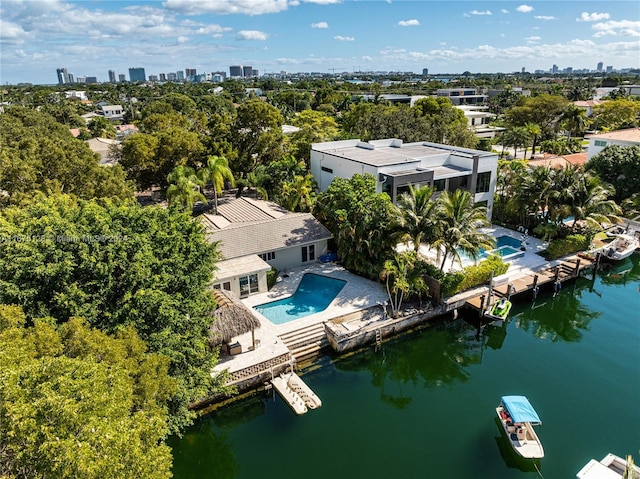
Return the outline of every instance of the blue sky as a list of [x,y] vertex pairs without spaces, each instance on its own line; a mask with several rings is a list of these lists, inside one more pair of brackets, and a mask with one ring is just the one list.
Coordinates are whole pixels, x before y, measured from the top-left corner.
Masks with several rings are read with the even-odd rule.
[[503,1],[333,0],[113,0],[91,1],[37,0],[2,0],[0,7],[0,83],[30,82],[42,84],[57,83],[56,68],[64,66],[77,76],[96,76],[99,81],[106,81],[109,68],[128,76],[128,67],[144,67],[147,75],[196,68],[197,72],[228,71],[230,65],[250,65],[261,72],[402,71],[420,72],[427,67],[430,73],[501,72],[548,70],[553,66],[595,69],[599,61],[617,68],[638,68],[640,64],[640,3],[636,1],[596,1],[584,0],[520,2]]

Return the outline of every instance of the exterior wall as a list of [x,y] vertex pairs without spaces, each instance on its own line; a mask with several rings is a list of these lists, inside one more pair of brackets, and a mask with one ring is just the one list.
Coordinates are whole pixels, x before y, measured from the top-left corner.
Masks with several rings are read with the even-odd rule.
[[[279,271],[297,268],[306,264],[309,264],[317,262],[320,256],[328,252],[328,240],[322,240],[317,242],[304,244],[305,245],[299,244],[290,248],[278,250],[275,251],[275,258],[272,260],[264,260]],[[315,258],[305,263],[302,262],[302,247],[312,245],[315,247]]]
[[589,138],[589,145],[587,155],[587,162],[594,156],[601,152],[605,148],[608,146],[615,145],[625,147],[637,145],[640,145],[640,142],[627,141],[608,138],[598,138],[597,136]]
[[250,273],[229,277],[217,277],[212,284],[213,286],[218,285],[222,288],[223,283],[227,282],[231,282],[231,291],[235,296],[239,298],[241,297],[240,286],[240,277],[244,277],[253,274],[258,274],[258,291],[248,295],[263,293],[268,291],[266,275],[266,271],[259,271],[257,272]]
[[[357,174],[364,174],[368,173],[377,176],[378,170],[376,168],[333,155],[327,151],[323,152],[311,150],[310,162],[311,164],[311,172],[317,182],[319,191],[326,191],[335,177],[344,178],[350,178]],[[326,171],[326,169],[332,170],[332,172]],[[357,140],[354,144],[358,144]]]

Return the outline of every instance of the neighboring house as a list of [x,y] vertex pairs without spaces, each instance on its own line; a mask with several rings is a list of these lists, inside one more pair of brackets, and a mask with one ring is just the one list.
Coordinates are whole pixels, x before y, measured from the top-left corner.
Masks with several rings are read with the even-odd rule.
[[490,126],[489,124],[496,116],[496,115],[488,111],[488,107],[475,105],[458,105],[457,108],[463,111],[468,124],[468,128],[479,138],[494,138],[496,134],[505,130],[506,128]]
[[583,100],[579,101],[573,101],[573,105],[584,110],[587,117],[591,117],[593,113],[595,108],[604,104],[606,100]]
[[64,92],[67,99],[76,99],[85,101],[89,99],[88,98],[86,94],[86,91],[75,91],[72,90]]
[[587,160],[587,153],[578,153],[563,155],[544,154],[531,159],[528,161],[528,165],[534,167],[545,167],[559,169],[563,169],[569,166],[583,166]]
[[102,115],[100,115],[94,112],[92,112],[85,114],[81,115],[81,116],[85,121],[88,125],[92,119],[96,117],[102,117]]
[[491,218],[497,172],[498,154],[490,152],[425,142],[405,143],[399,139],[374,140],[366,142],[356,139],[312,144],[310,160],[312,173],[318,185],[320,191],[325,191],[335,177],[350,178],[355,174],[372,174],[377,180],[377,192],[387,192],[394,203],[399,195],[407,191],[409,186],[429,185],[434,187],[439,191],[452,191],[463,189],[471,192],[476,203],[486,206],[488,210],[488,217]]
[[123,118],[124,112],[122,105],[103,105],[100,107],[103,116],[108,119],[120,120]]
[[469,105],[482,104],[487,100],[488,96],[483,94],[478,94],[476,89],[472,88],[468,88],[460,87],[462,88],[439,89],[435,92],[437,96],[443,96],[449,98],[449,99],[453,105]]
[[122,125],[115,125],[116,131],[116,139],[123,140],[132,134],[139,132],[139,130],[135,125],[131,124],[126,124]]
[[113,148],[120,144],[120,142],[116,140],[105,138],[93,138],[85,141],[93,152],[98,154],[100,157],[100,165],[113,165],[115,162],[112,152]]
[[629,128],[615,131],[587,136],[589,143],[587,161],[588,161],[595,155],[601,152],[606,147],[611,145],[628,146],[636,146],[640,145],[640,128]]
[[241,298],[267,291],[266,273],[273,267],[280,271],[284,271],[318,261],[321,255],[327,253],[327,244],[332,235],[315,217],[307,213],[293,213],[273,203],[244,197],[219,199],[217,214],[204,214],[200,217],[206,229],[208,241],[219,242],[219,250],[224,260],[218,262],[213,286],[217,289],[223,289],[231,291]]

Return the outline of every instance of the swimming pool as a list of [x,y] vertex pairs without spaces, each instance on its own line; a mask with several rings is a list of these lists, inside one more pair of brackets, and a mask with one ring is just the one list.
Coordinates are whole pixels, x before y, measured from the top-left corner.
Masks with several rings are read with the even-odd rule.
[[279,300],[255,306],[254,308],[274,324],[281,324],[313,314],[320,312],[326,309],[339,293],[345,285],[346,281],[312,273],[306,273],[301,280],[295,292],[292,296]]
[[[504,259],[511,259],[523,256],[525,252],[520,250],[522,244],[521,240],[505,235],[496,238],[496,248],[489,250],[481,250],[479,259],[481,260],[486,258],[490,255],[496,255],[500,256]],[[474,261],[462,252],[459,252],[464,265],[468,264]]]

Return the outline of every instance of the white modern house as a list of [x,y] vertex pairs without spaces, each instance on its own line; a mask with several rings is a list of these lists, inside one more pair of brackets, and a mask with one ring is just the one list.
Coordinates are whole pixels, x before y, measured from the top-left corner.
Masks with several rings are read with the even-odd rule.
[[327,242],[333,235],[309,213],[293,213],[273,203],[245,197],[240,198],[220,198],[216,214],[204,214],[200,216],[207,233],[208,241],[218,242],[218,248],[224,260],[218,263],[213,288],[231,291],[239,298],[268,291],[266,273],[273,267],[282,272],[318,261],[328,250]]
[[606,133],[595,134],[588,136],[589,141],[589,145],[587,153],[587,161],[599,153],[608,146],[615,145],[626,147],[631,146],[640,146],[640,128],[630,128]]
[[467,121],[468,127],[478,138],[494,138],[498,132],[499,133],[506,129],[502,127],[495,127],[490,125],[490,122],[494,120],[498,116],[488,111],[488,106],[470,105],[459,105],[455,108],[462,110]]
[[438,191],[464,189],[472,192],[476,203],[487,207],[489,219],[491,217],[497,173],[498,154],[490,152],[425,142],[404,143],[401,139],[374,140],[367,142],[355,139],[312,144],[310,158],[311,170],[320,191],[325,191],[329,186],[335,177],[350,178],[355,174],[371,174],[377,179],[377,192],[387,192],[394,203],[400,194],[407,191],[409,186],[429,185],[435,187]]
[[101,105],[101,112],[104,117],[108,119],[122,119],[124,114],[124,110],[122,105]]

